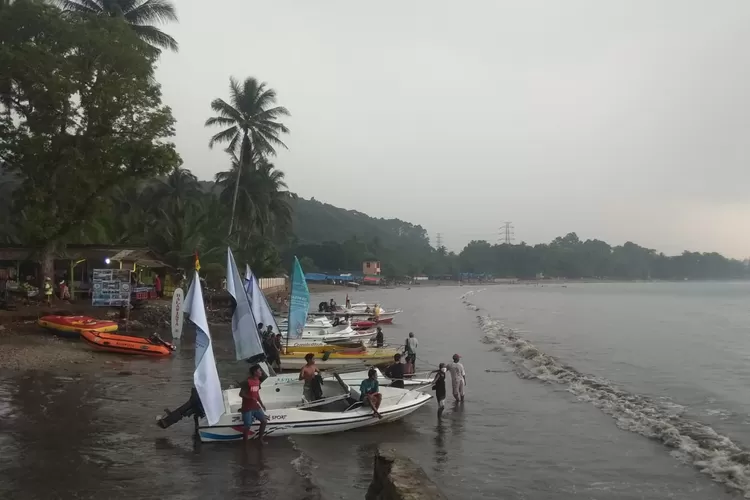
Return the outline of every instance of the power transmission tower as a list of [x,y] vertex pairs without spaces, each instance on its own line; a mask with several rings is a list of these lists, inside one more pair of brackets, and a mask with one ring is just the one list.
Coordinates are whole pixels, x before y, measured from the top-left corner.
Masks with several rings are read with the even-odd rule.
[[442,247],[443,245],[442,233],[437,233],[436,238],[437,247],[438,249]]
[[511,245],[514,240],[514,227],[510,221],[506,221],[499,229],[499,234],[498,243]]

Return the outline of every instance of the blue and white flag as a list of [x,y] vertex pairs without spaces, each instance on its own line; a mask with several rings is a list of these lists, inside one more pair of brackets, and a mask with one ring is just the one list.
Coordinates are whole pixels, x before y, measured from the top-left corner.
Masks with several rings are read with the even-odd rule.
[[288,316],[287,331],[287,338],[295,339],[301,337],[306,323],[310,299],[309,293],[304,274],[298,259],[295,255],[292,271],[291,280],[291,296]]
[[232,330],[235,346],[236,360],[248,359],[264,353],[257,330],[257,323],[254,317],[243,280],[240,275],[230,248],[227,249],[227,290],[234,299],[236,304],[232,319]]
[[209,425],[215,425],[225,411],[221,386],[212,347],[212,343],[207,320],[200,281],[197,270],[195,276],[184,303],[184,311],[188,313],[190,321],[196,325],[194,383],[200,398]]

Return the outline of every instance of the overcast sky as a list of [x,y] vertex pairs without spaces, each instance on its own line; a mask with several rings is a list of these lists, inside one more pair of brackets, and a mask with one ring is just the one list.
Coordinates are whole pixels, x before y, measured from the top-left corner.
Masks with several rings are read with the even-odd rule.
[[433,242],[438,232],[449,249],[458,251],[471,239],[497,240],[502,221],[513,221],[517,240],[537,244],[574,230],[582,238],[599,238],[618,245],[628,240],[669,253],[716,250],[740,259],[750,255],[750,1],[743,0],[701,1],[444,1],[324,1],[176,0],[180,23],[163,27],[180,42],[180,53],[162,55],[158,77],[178,121],[176,143],[185,163],[200,179],[210,179],[229,164],[220,147],[211,152],[206,144],[214,130],[203,128],[213,97],[228,98],[228,76],[258,78],[277,90],[280,103],[290,109],[288,151],[280,152],[274,163],[285,172],[290,189],[300,195],[381,217],[396,217],[425,226]]

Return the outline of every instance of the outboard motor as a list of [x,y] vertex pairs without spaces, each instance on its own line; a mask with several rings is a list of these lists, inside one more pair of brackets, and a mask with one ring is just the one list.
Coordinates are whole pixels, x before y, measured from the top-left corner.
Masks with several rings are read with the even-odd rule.
[[200,418],[205,417],[205,413],[201,403],[200,398],[195,387],[191,388],[191,394],[189,400],[184,404],[172,412],[168,409],[165,409],[165,415],[157,420],[157,425],[164,430],[185,417],[193,416],[195,425],[196,433],[198,428],[198,422]]

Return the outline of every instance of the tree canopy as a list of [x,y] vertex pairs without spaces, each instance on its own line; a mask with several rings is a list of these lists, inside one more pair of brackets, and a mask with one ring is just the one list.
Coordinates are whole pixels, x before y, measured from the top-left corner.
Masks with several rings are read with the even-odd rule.
[[139,37],[158,51],[163,48],[174,51],[178,51],[178,44],[176,40],[153,25],[155,23],[177,21],[177,15],[173,4],[167,0],[56,0],[56,3],[62,7],[66,13],[73,15],[92,16],[109,16],[123,19]]
[[95,16],[62,17],[55,7],[35,2],[16,2],[0,11],[0,67],[4,68],[0,102],[0,157],[4,169],[18,180],[11,209],[16,223],[12,229],[16,238],[49,250],[94,216],[107,192],[132,180],[165,173],[181,162],[173,144],[166,140],[174,134],[174,121],[170,109],[161,103],[160,86],[153,80],[155,54],[127,25],[114,18]]
[[258,276],[282,272],[297,254],[306,271],[343,272],[360,271],[364,259],[378,259],[386,277],[423,275],[456,278],[466,273],[509,278],[555,277],[639,280],[644,279],[731,279],[748,277],[748,264],[713,253],[686,252],[672,257],[630,242],[615,246],[596,239],[583,241],[573,232],[545,244],[498,245],[473,240],[459,253],[433,247],[423,227],[396,219],[379,219],[312,200],[298,198],[288,190],[283,172],[270,162],[288,129],[281,121],[290,112],[277,104],[276,90],[254,78],[230,79],[229,100],[213,99],[207,126],[220,128],[208,144],[227,144],[226,170],[215,175],[215,182],[200,181],[188,170],[181,168],[181,160],[169,138],[174,134],[174,117],[161,100],[160,88],[153,75],[158,53],[152,46],[176,49],[177,43],[151,24],[176,19],[173,5],[165,0],[66,0],[61,4],[68,16],[53,4],[33,1],[0,2],[0,140],[0,244],[38,247],[47,275],[54,249],[72,243],[86,243],[149,246],[175,267],[188,267],[196,250],[204,264],[223,264],[226,245],[232,246],[239,261],[249,262]]

